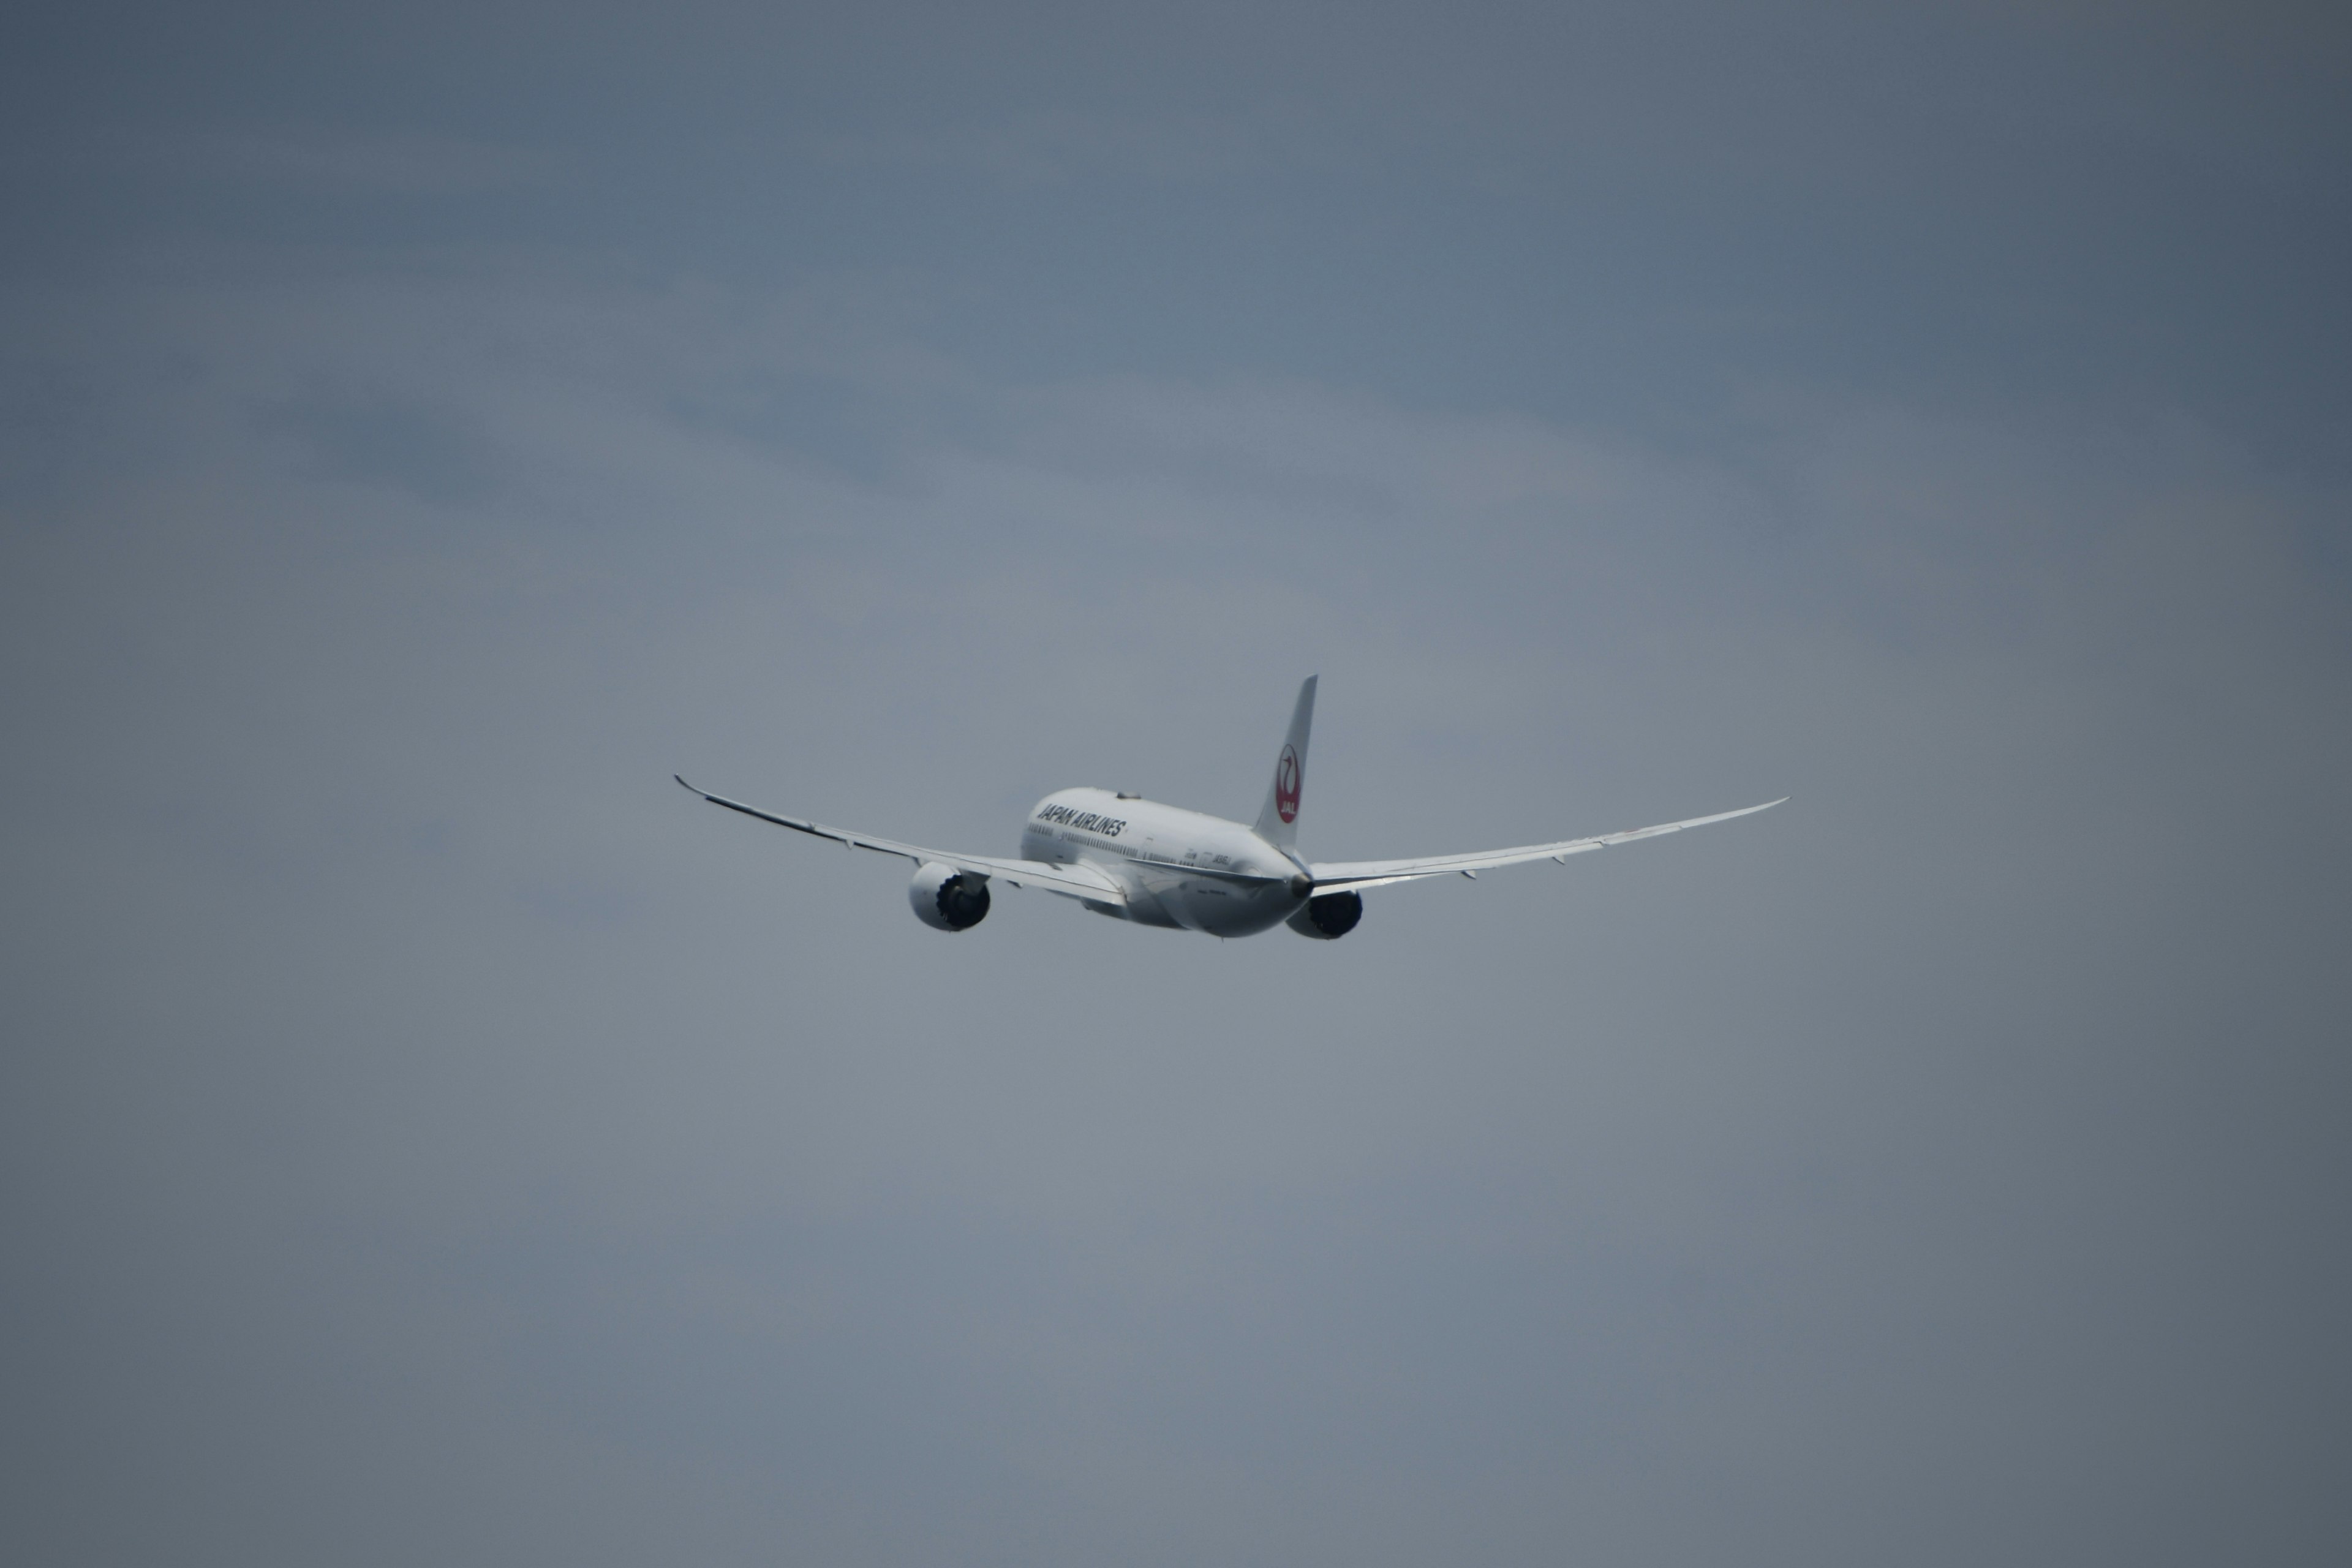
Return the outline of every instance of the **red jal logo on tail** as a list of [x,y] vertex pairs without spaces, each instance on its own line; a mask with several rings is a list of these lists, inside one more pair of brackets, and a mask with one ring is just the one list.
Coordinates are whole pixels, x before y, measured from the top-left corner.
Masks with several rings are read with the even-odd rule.
[[1275,786],[1276,806],[1281,820],[1286,824],[1294,822],[1297,813],[1300,797],[1300,764],[1295,751],[1286,744],[1278,761]]

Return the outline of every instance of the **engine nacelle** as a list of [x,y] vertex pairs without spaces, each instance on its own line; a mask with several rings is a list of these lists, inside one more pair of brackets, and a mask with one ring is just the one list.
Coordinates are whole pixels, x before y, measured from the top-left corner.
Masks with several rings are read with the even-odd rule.
[[1360,894],[1351,889],[1312,898],[1291,915],[1286,923],[1295,931],[1316,940],[1335,940],[1354,929],[1362,916],[1362,900]]
[[942,931],[960,931],[978,924],[989,912],[991,899],[986,878],[935,862],[924,862],[918,868],[909,888],[909,900],[915,913],[925,924]]

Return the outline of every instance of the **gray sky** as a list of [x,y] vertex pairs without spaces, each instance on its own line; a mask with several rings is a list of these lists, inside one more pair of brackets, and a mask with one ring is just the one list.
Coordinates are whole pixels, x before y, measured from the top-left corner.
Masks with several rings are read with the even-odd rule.
[[[2337,1563],[2350,1549],[2352,828],[2350,29],[2316,13],[2167,6],[1475,7],[561,7],[475,3],[352,18],[297,6],[49,8],[0,23],[0,766],[6,941],[0,947],[0,1528],[26,1560],[130,1563]],[[908,839],[1005,853],[1035,797],[1079,782],[1249,816],[1300,676],[1325,678],[1301,846],[1318,858],[1434,852],[1609,829],[1793,795],[1773,815],[1569,865],[1378,893],[1347,941],[1220,942],[1123,927],[1028,893],[951,940],[910,918],[899,871],[698,806],[667,776]]]

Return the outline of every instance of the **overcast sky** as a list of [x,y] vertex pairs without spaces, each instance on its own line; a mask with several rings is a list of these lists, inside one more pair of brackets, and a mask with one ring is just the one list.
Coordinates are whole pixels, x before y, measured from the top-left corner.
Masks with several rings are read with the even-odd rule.
[[[100,1563],[2336,1564],[2352,1555],[2352,28],[2310,6],[2071,5],[577,5],[17,7],[0,37],[0,1495],[11,1559]],[[1299,847],[1317,859],[1435,853],[1609,830],[1793,795],[1769,815],[1554,866],[1378,891],[1341,942],[1130,929],[1030,891],[952,938],[911,918],[901,862],[838,851],[695,803],[669,777],[875,833],[1003,855],[1044,793],[1086,783],[1250,817],[1299,679],[1323,676]]]

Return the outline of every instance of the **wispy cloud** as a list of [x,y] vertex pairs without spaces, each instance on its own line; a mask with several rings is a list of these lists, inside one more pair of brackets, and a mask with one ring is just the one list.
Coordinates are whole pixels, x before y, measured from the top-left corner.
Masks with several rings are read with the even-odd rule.
[[344,128],[291,126],[273,132],[204,132],[170,138],[131,129],[96,132],[67,142],[32,140],[15,147],[7,160],[20,173],[59,174],[79,169],[320,194],[421,197],[457,195],[556,183],[561,161],[543,152],[514,145],[421,132],[369,135]]
[[941,130],[834,136],[814,142],[810,156],[831,167],[955,170],[1013,186],[1048,186],[1103,176],[1174,183],[1208,181],[1294,167],[1310,155],[1298,138],[1277,132],[1263,116],[1134,117],[1039,110],[1017,119]]

